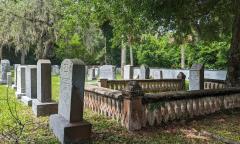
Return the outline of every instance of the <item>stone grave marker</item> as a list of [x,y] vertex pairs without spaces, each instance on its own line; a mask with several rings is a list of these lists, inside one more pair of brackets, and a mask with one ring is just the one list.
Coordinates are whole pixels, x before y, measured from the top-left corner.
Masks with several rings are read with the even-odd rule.
[[115,80],[115,75],[116,73],[115,66],[109,65],[104,65],[100,67],[100,79],[102,79]]
[[192,65],[192,66],[189,72],[189,88],[190,92],[192,90],[203,90],[204,88],[204,65],[200,64],[196,64]]
[[60,90],[59,109],[58,114],[52,115],[50,117],[49,124],[54,133],[61,143],[89,143],[91,135],[91,128],[92,128],[91,124],[83,120],[84,97],[85,72],[85,67],[84,63],[80,60],[76,59],[67,59],[62,62],[60,73],[61,77],[60,86]]
[[17,67],[21,65],[19,64],[14,64],[14,81],[13,79],[14,83],[13,81],[14,85],[13,83],[12,87],[14,89],[18,88],[17,87]]
[[51,72],[52,75],[55,76],[60,74],[60,69],[58,65],[52,65],[51,68],[52,69]]
[[123,76],[124,80],[128,80],[133,79],[133,66],[129,65],[125,65],[124,68],[124,72]]
[[161,70],[156,70],[158,71],[154,71],[153,74],[153,79],[163,79],[163,74]]
[[58,109],[58,105],[56,102],[52,101],[51,81],[51,64],[50,60],[46,60],[40,59],[42,60],[38,60],[37,65],[37,99],[32,100],[32,108],[33,112],[37,117],[40,116],[48,116],[48,115],[57,113]]
[[26,95],[21,97],[21,101],[25,104],[29,106],[33,105],[32,104],[32,99],[36,99],[37,97],[37,66],[35,65],[28,65],[26,71]]
[[28,66],[24,65],[21,65],[17,67],[17,85],[16,96],[19,100],[22,96],[26,95],[26,67]]
[[141,65],[140,70],[139,79],[149,79],[150,77],[150,68],[146,65]]
[[7,72],[7,86],[10,87],[12,86],[12,76],[11,72]]
[[1,60],[0,67],[0,84],[7,84],[7,72],[10,72],[10,64],[9,60],[3,59],[5,60]]
[[96,80],[95,68],[91,68],[89,69],[88,70],[88,80]]

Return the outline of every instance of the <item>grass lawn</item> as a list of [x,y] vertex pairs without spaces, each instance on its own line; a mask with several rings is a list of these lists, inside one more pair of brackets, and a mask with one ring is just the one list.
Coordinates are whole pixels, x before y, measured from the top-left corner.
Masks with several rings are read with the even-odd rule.
[[[93,143],[137,143],[135,144],[144,143],[152,144],[167,143],[177,143],[181,144],[190,143],[221,143],[209,138],[199,135],[198,131],[204,130],[229,139],[240,142],[240,112],[235,110],[231,112],[211,115],[204,119],[192,121],[187,123],[183,123],[185,122],[170,124],[172,125],[144,129],[140,131],[132,133],[127,132],[117,121],[100,116],[94,113],[89,110],[85,110],[84,114],[84,118],[93,124],[93,133],[92,135]],[[7,98],[7,88],[1,85],[0,88],[0,143],[58,143],[57,140],[48,128],[48,117],[36,118],[32,113],[31,108],[23,105],[15,98],[13,89],[9,89],[9,95]],[[53,77],[52,88],[53,99],[57,101],[59,93],[59,77]],[[8,97],[8,103],[6,100]],[[10,106],[11,112],[9,109]]]

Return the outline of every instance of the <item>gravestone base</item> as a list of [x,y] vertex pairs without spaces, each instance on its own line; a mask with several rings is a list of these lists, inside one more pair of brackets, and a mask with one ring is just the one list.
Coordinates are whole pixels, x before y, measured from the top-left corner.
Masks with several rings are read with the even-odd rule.
[[0,84],[2,85],[3,84],[7,84],[7,81],[3,80],[0,80]]
[[15,94],[17,98],[17,99],[21,99],[21,97],[26,95],[26,93],[22,93],[16,92]]
[[71,143],[82,144],[91,143],[90,138],[91,140],[91,132],[92,126],[89,122],[85,121],[73,123],[70,123],[64,118],[60,115],[58,114],[54,114],[56,115],[51,115],[49,121],[50,127],[53,131],[55,135],[60,141],[62,143],[66,144]]
[[58,113],[58,104],[55,102],[45,102],[43,103],[41,102],[37,99],[33,99],[32,102],[32,108],[33,112],[37,117],[42,116],[49,116],[49,115]]
[[11,86],[13,87],[11,88],[16,90],[16,88],[17,88],[15,84],[14,84]]
[[32,100],[34,100],[26,96],[22,96],[21,99],[22,102],[28,106],[32,106]]

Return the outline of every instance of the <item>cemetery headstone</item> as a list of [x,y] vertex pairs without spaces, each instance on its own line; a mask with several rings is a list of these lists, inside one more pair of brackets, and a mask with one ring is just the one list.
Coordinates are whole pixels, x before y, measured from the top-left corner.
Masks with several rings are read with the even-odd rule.
[[98,67],[97,67],[95,67],[95,74],[96,78],[99,77],[99,72],[100,74],[99,69]]
[[139,79],[149,79],[150,77],[150,68],[146,65],[141,65],[140,70]]
[[102,79],[115,80],[115,75],[116,73],[115,66],[109,65],[104,65],[100,67],[100,79]]
[[88,80],[96,80],[95,69],[96,68],[92,68],[88,69]]
[[32,99],[36,99],[37,97],[37,66],[35,65],[28,65],[26,71],[26,95],[21,97],[21,101],[25,104],[29,106],[33,105],[32,104]]
[[131,65],[125,65],[124,68],[124,72],[123,76],[124,80],[128,80],[133,79],[133,66]]
[[60,73],[60,69],[58,65],[52,65],[51,68],[52,68],[51,72],[53,76],[59,75]]
[[45,60],[41,59],[43,60],[38,60],[37,65],[37,99],[33,99],[32,102],[32,107],[33,113],[37,116],[48,116],[48,115],[57,113],[58,109],[58,105],[56,102],[52,101],[51,81],[51,64],[50,60]]
[[12,77],[11,72],[7,72],[7,86],[10,87],[12,86]]
[[17,87],[17,67],[21,65],[19,64],[14,64],[14,84],[12,86],[13,89],[16,89]]
[[54,133],[61,143],[89,143],[91,135],[91,128],[92,128],[91,124],[83,120],[84,97],[85,72],[85,67],[84,63],[80,60],[76,59],[67,59],[62,62],[61,67],[60,73],[61,77],[60,86],[60,90],[59,109],[58,114],[51,115],[50,118],[49,124]]
[[158,71],[154,71],[153,74],[153,79],[163,79],[163,74],[161,70],[156,70]]
[[21,65],[17,67],[17,85],[16,96],[19,100],[22,96],[26,95],[26,67],[28,66],[22,65]]
[[8,60],[4,59],[6,60],[1,60],[0,69],[0,84],[7,84],[7,72],[10,72],[10,64],[9,60]]
[[204,65],[200,64],[196,64],[192,65],[192,66],[189,72],[189,88],[190,92],[192,90],[203,90],[204,88]]

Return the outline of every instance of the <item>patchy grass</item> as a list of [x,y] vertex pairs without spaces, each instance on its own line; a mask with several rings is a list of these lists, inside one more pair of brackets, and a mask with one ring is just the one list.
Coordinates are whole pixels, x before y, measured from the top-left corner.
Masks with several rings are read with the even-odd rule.
[[[99,115],[87,109],[86,109],[84,113],[84,118],[88,121],[93,124],[93,133],[92,135],[93,143],[102,144],[114,143],[139,144],[149,143],[153,144],[166,143],[182,144],[191,143],[220,143],[209,138],[201,135],[199,132],[203,130],[216,134],[225,138],[240,142],[240,112],[236,110],[231,112],[225,113],[215,114],[207,117],[203,119],[189,122],[180,122],[165,126],[148,128],[141,131],[134,132],[128,132],[125,128],[121,127],[120,123],[115,120],[110,119]],[[7,88],[1,84],[0,89],[0,143],[15,143],[15,141],[9,141],[3,137],[2,133],[3,131],[6,135],[8,131],[11,135],[21,136],[19,143],[25,143],[29,142],[36,143],[58,143],[57,140],[49,129],[48,122],[48,117],[44,117],[36,118],[32,113],[31,108],[21,104],[15,97],[15,93],[13,89],[9,89],[9,105],[6,100],[7,98]],[[59,96],[59,77],[52,77],[52,91],[53,99],[57,101]],[[13,115],[19,117],[19,118],[23,124],[26,124],[22,133],[16,132],[14,130],[19,130],[21,127],[12,116],[9,110],[9,106],[13,110]],[[15,128],[13,131],[11,128]]]

